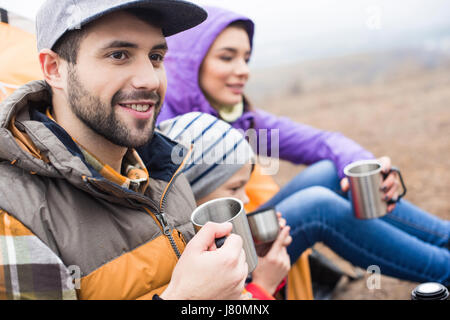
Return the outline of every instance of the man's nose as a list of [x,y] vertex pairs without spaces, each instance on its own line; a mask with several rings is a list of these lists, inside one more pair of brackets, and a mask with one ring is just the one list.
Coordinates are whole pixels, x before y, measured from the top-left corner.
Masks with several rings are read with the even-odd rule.
[[158,74],[158,70],[156,70],[152,63],[147,59],[146,60],[148,61],[144,61],[136,66],[132,79],[132,86],[136,89],[155,90],[159,88],[161,79]]

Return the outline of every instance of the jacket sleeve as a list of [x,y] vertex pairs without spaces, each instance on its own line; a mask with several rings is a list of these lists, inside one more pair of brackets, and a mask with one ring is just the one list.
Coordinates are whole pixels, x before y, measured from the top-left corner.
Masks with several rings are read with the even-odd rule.
[[11,299],[41,299],[52,300],[67,299],[74,300],[78,298],[75,291],[77,282],[74,282],[70,274],[70,269],[64,265],[59,257],[47,246],[19,221],[5,211],[0,210],[0,300]]
[[251,293],[253,299],[260,300],[275,300],[275,298],[264,289],[253,282],[251,282],[246,285],[245,290]]
[[[337,132],[331,132],[317,129],[307,125],[295,122],[285,117],[278,117],[262,110],[256,110],[254,123],[258,136],[259,144],[261,141],[261,133],[260,129],[267,129],[267,154],[261,154],[261,150],[257,151],[261,156],[279,156],[279,158],[285,160],[298,164],[312,164],[318,161],[327,159],[332,161],[336,167],[340,178],[344,177],[343,169],[348,164],[358,160],[369,159],[375,158],[371,153],[363,148],[357,143]],[[271,139],[277,137],[278,133],[278,142]]]

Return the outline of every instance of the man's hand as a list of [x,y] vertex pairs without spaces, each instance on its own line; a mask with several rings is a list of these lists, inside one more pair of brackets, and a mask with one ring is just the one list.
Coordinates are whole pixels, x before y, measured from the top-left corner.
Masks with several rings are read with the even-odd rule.
[[[163,299],[171,299],[184,300],[188,299],[199,300],[211,300],[209,299],[226,300],[231,299],[238,300],[244,288],[246,278],[248,274],[248,266],[245,259],[245,254],[241,237],[235,234],[230,234],[232,227],[231,222],[220,224],[208,222],[194,237],[187,245],[183,253],[173,271],[171,280],[167,288],[160,296]],[[216,249],[214,239],[228,235],[225,242],[221,248]]]
[[258,257],[258,264],[252,274],[253,282],[266,290],[268,293],[273,294],[280,283],[287,275],[290,268],[290,258],[287,252],[286,248],[292,241],[292,237],[289,235],[290,227],[286,225],[285,219],[281,218],[281,214],[277,213],[281,230],[277,238],[268,252],[264,257]]
[[[398,174],[394,171],[389,174],[383,182],[380,190],[384,192],[383,196],[383,200],[386,201],[393,199],[397,199],[399,195],[399,190],[401,187],[401,183],[399,179]],[[376,159],[381,163],[382,167],[382,172],[387,173],[391,168],[391,160],[388,156],[383,156],[383,157]],[[349,189],[349,181],[347,177],[344,177],[340,182],[341,187],[342,191],[347,192]],[[388,212],[392,212],[395,208],[396,204],[389,204],[388,207]]]

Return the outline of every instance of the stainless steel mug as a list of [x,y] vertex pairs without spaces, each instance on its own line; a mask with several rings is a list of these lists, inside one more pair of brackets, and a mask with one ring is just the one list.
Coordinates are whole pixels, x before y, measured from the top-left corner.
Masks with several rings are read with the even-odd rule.
[[272,207],[250,212],[247,216],[248,220],[253,239],[255,244],[255,248],[258,256],[262,257],[265,256],[270,249],[273,243],[276,239],[279,233],[280,229],[278,218],[276,214],[276,209]]
[[197,232],[209,221],[217,223],[231,222],[233,227],[231,232],[240,236],[243,241],[243,247],[246,257],[246,261],[248,265],[248,273],[252,272],[256,267],[258,260],[252,236],[244,208],[243,204],[239,199],[228,197],[230,198],[222,198],[211,200],[197,207],[191,215],[191,221],[194,226],[195,231]]
[[[349,178],[352,202],[354,215],[360,219],[369,219],[383,217],[387,212],[387,205],[398,202],[406,193],[406,188],[400,172],[398,168],[394,167],[387,173],[382,173],[382,166],[380,162],[376,160],[362,160],[351,163],[344,168],[345,175]],[[403,192],[396,200],[392,199],[388,201],[383,201],[383,195],[384,193],[381,189],[382,181],[393,171],[397,172],[400,178],[402,184]]]
[[450,295],[448,289],[443,285],[439,283],[433,282],[429,282],[427,283],[423,283],[417,286],[411,293],[411,300],[448,300]]

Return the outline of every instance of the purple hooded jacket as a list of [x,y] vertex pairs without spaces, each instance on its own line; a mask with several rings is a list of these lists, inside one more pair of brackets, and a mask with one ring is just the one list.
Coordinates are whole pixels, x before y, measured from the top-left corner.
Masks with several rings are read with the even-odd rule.
[[[188,112],[197,111],[206,113],[219,117],[217,112],[206,99],[198,83],[199,72],[201,64],[209,49],[218,35],[231,23],[237,20],[242,20],[246,22],[251,46],[252,45],[254,30],[254,24],[250,19],[230,11],[215,7],[203,7],[209,13],[206,21],[194,28],[167,38],[169,51],[165,59],[165,66],[167,74],[168,86],[166,98],[157,122],[169,119]],[[285,117],[278,117],[262,110],[251,108],[254,110],[246,110],[240,118],[231,124],[235,128],[246,130],[253,127],[258,134],[260,129],[266,129],[268,133],[268,150],[267,154],[271,154],[270,130],[279,129],[279,157],[290,162],[308,165],[324,159],[332,160],[338,170],[339,178],[344,177],[343,168],[353,161],[374,158],[372,154],[353,141],[338,133],[319,130],[310,126],[295,122]]]

